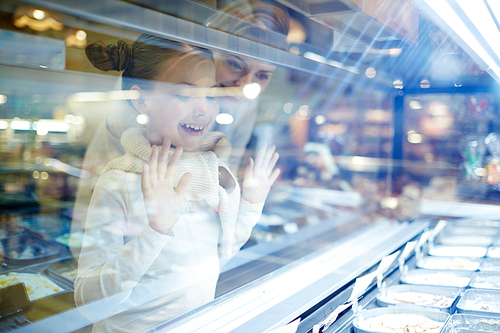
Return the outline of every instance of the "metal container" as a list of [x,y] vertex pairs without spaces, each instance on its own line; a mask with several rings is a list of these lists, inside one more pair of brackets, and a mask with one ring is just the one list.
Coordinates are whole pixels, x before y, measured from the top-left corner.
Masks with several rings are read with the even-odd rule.
[[492,272],[476,272],[472,277],[470,285],[471,288],[483,289],[487,289],[500,290],[500,273]]
[[401,307],[395,306],[395,307],[372,309],[363,311],[357,314],[353,321],[354,332],[359,333],[368,333],[381,332],[367,329],[362,326],[363,321],[368,319],[387,314],[413,314],[422,315],[432,320],[442,323],[443,326],[450,316],[449,314],[444,312],[438,311],[432,311],[415,308],[405,307]]
[[478,270],[482,262],[482,259],[475,258],[453,257],[444,257],[430,256],[426,256],[422,258],[417,260],[417,267],[427,269],[442,269],[459,270],[474,271]]
[[447,333],[470,332],[500,332],[500,319],[497,317],[479,315],[463,314],[453,314],[446,323],[444,327],[441,331],[441,333]]
[[54,262],[50,264],[48,268],[45,271],[46,274],[54,280],[59,282],[70,288],[70,290],[74,290],[74,279],[72,279],[70,275],[64,273],[71,273],[76,272],[78,266],[77,259],[73,258],[68,258],[63,260]]
[[464,293],[457,305],[457,312],[462,313],[476,315],[482,315],[500,317],[500,291],[487,290],[473,289],[467,289]]
[[464,246],[442,245],[438,245],[430,248],[428,254],[432,256],[457,257],[477,258],[481,258],[485,256],[487,252],[488,247],[472,246]]
[[480,271],[487,271],[496,272],[500,272],[500,258],[484,258],[479,268]]
[[406,284],[426,285],[456,287],[464,290],[469,285],[473,272],[467,271],[443,270],[415,269],[413,269],[401,275],[400,282]]
[[455,310],[458,297],[460,295],[461,289],[459,288],[434,286],[402,284],[404,285],[394,285],[381,289],[376,298],[378,305],[383,307],[388,306],[392,306],[398,304],[414,304],[412,303],[403,303],[387,297],[392,294],[407,293],[409,292],[427,294],[439,296],[443,296],[450,299],[450,306],[439,306],[414,303],[415,305],[452,314]]
[[[14,274],[14,278],[16,274],[26,274],[30,276],[40,276],[42,280],[46,279],[56,286],[61,290],[59,291],[55,291],[52,293],[45,296],[34,299],[30,302],[34,302],[38,300],[50,297],[64,293],[70,291],[70,288],[63,284],[53,279],[49,276],[42,272],[38,272],[34,270],[19,270],[17,271],[13,271],[6,274],[0,274],[0,278],[2,278],[9,275]],[[26,290],[36,290],[36,284],[30,284],[30,287],[26,286]],[[12,284],[5,285],[2,281],[2,286],[7,286]],[[22,276],[18,278],[23,282]],[[19,282],[15,283],[11,283],[14,284],[21,283]]]
[[1,242],[4,251],[0,255],[9,267],[19,268],[44,262],[56,258],[60,255],[60,249],[58,245],[49,241],[45,240],[42,236],[32,232],[26,232],[21,234],[9,237],[3,238]]

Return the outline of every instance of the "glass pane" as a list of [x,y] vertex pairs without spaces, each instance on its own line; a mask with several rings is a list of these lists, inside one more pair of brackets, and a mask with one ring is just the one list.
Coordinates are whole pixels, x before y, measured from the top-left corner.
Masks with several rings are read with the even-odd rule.
[[[55,0],[38,7],[38,1],[1,1],[0,6],[0,221],[1,287],[24,283],[28,298],[19,289],[0,288],[0,293],[16,290],[19,304],[0,310],[0,324],[12,327],[55,327],[64,321],[70,330],[119,330],[136,332],[165,327],[243,293],[246,288],[314,259],[378,222],[406,222],[418,216],[420,199],[488,201],[497,193],[497,138],[488,134],[497,129],[497,99],[491,89],[455,93],[427,90],[426,84],[457,84],[450,68],[441,67],[455,48],[437,28],[418,16],[413,7],[404,7],[405,19],[386,6],[378,8],[392,19],[382,22],[369,6],[362,8],[354,2],[259,1],[168,1],[60,2]],[[462,53],[460,72],[487,86],[493,82],[469,57]]]

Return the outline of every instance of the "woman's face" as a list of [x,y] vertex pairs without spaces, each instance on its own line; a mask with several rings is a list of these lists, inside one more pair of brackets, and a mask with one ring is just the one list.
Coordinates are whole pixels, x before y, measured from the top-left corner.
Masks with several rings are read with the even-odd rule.
[[[219,53],[215,53],[214,55],[216,66],[216,74],[217,86],[224,88],[235,87],[243,89],[244,86],[251,83],[258,83],[261,88],[261,93],[265,91],[277,67],[277,66],[257,61],[247,58],[231,55],[226,55]],[[227,97],[228,99],[239,100],[244,99],[243,95],[239,96]]]
[[158,78],[161,82],[155,82],[153,90],[143,91],[145,111],[149,117],[149,122],[147,126],[147,136],[152,144],[161,145],[164,139],[170,139],[173,146],[182,147],[187,151],[195,151],[199,149],[205,135],[214,121],[218,113],[218,108],[217,104],[212,96],[215,88],[215,66],[211,61],[195,56],[186,59],[174,65],[169,66],[168,70]]

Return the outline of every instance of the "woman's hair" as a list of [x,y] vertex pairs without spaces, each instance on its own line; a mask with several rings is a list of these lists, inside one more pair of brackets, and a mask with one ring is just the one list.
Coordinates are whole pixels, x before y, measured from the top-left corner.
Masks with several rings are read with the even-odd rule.
[[[290,26],[290,19],[288,14],[280,8],[274,5],[257,0],[239,0],[221,9],[222,10],[207,21],[206,26],[220,30],[240,36],[249,38],[257,41],[266,43],[267,34],[266,31],[272,31],[284,35],[285,38],[288,33]],[[285,49],[285,45],[274,45]]]
[[96,42],[88,45],[85,49],[87,57],[94,67],[103,71],[123,71],[122,77],[123,81],[122,88],[127,91],[133,85],[155,80],[166,70],[169,65],[174,63],[176,59],[186,58],[192,56],[198,56],[213,62],[213,56],[211,51],[176,41],[168,40],[150,35],[143,34],[130,46],[122,40],[118,41],[117,45],[111,44],[106,46],[103,42]]

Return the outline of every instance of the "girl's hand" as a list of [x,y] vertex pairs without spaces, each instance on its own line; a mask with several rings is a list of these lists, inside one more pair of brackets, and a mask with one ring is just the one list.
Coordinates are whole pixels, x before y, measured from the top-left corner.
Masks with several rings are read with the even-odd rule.
[[174,188],[174,177],[183,149],[178,146],[167,164],[168,156],[168,152],[171,144],[170,140],[165,139],[160,154],[158,146],[153,146],[149,162],[143,164],[141,183],[141,187],[143,194],[147,213],[150,226],[156,231],[163,234],[168,234],[171,230],[179,218],[182,208],[182,204],[187,187],[191,180],[191,174],[187,173],[182,176],[176,188]]
[[243,199],[251,203],[260,203],[265,201],[272,185],[280,174],[280,169],[274,169],[274,168],[279,157],[279,154],[275,152],[276,147],[274,145],[268,150],[266,150],[267,145],[264,145],[258,152],[256,156],[255,163],[250,157],[245,171],[243,183],[242,194]]

